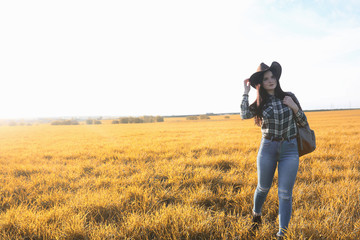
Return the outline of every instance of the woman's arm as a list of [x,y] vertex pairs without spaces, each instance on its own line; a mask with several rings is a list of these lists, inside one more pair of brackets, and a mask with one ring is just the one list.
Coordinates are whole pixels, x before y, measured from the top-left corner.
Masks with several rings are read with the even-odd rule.
[[249,107],[248,94],[250,90],[250,86],[249,79],[245,79],[247,80],[244,80],[244,86],[245,92],[244,90],[243,98],[241,104],[241,110],[240,115],[242,119],[249,119],[253,117],[255,117],[254,116],[250,110]]
[[304,127],[308,124],[306,116],[302,110],[300,108],[297,113],[295,115],[296,122],[297,122],[299,126]]
[[306,126],[308,124],[307,119],[301,107],[299,102],[294,94],[290,93],[290,96],[285,96],[283,103],[289,107],[293,110],[295,119],[298,125],[302,127]]
[[253,117],[254,117],[254,116],[250,110],[249,107],[248,95],[244,93],[241,105],[241,110],[240,115],[242,119],[249,119]]

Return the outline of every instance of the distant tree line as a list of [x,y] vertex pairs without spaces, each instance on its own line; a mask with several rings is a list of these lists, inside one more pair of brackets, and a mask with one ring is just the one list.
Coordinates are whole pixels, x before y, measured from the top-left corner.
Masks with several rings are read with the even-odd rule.
[[[123,117],[112,121],[112,124],[120,124],[139,123],[147,123],[160,122],[164,122],[164,118],[160,116],[143,116],[141,117]],[[77,120],[73,119],[69,120],[56,120],[51,122],[51,125],[78,125],[80,124]],[[88,118],[90,119],[85,120],[85,124],[90,125],[97,125],[102,124],[102,120],[101,122],[100,119],[94,119]]]
[[98,125],[103,123],[99,120],[92,119],[88,119],[87,121],[86,119],[86,124],[91,125],[93,124]]
[[[32,123],[18,122],[15,121],[11,121],[7,124],[10,126],[32,126]],[[0,125],[2,125],[1,123]]]
[[51,125],[79,125],[79,122],[77,120],[71,119],[73,120],[56,120],[51,122]]
[[199,116],[190,116],[186,117],[186,120],[192,120],[205,119],[209,119],[211,118],[207,115],[201,115]]
[[138,123],[147,123],[160,122],[164,122],[164,118],[160,116],[143,116],[141,117],[124,117],[117,119],[114,120],[113,119],[112,124],[121,124]]

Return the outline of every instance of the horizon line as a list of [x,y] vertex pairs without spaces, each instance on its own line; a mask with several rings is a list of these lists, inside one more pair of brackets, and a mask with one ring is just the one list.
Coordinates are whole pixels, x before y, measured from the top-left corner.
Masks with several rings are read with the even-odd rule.
[[[10,121],[29,120],[41,120],[68,119],[84,119],[82,120],[97,118],[103,118],[100,120],[113,119],[125,117],[133,117],[154,116],[159,116],[169,118],[181,117],[194,116],[208,115],[209,116],[214,115],[212,116],[220,115],[218,116],[225,115],[235,115],[239,114],[240,116],[240,112],[223,112],[221,113],[213,113],[191,114],[183,114],[161,115],[121,115],[123,116],[115,115],[93,115],[73,116],[75,115],[69,116],[64,116],[42,117],[27,117],[5,118],[0,118],[0,121],[7,121],[12,120]],[[354,110],[360,110],[360,108],[336,108],[332,109],[323,109],[305,110],[302,111],[306,112],[311,112],[332,111]]]

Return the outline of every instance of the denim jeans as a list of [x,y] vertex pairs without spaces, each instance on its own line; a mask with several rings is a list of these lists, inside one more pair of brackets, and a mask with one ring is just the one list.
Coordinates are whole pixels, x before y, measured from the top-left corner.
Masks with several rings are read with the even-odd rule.
[[267,195],[272,184],[273,178],[277,166],[278,164],[278,187],[279,209],[279,230],[278,234],[283,235],[286,230],[287,230],[291,215],[292,209],[292,192],[298,170],[299,162],[299,157],[296,138],[282,141],[274,141],[262,138],[257,158],[257,164],[258,182],[254,197],[254,206],[253,211],[258,214],[260,214]]

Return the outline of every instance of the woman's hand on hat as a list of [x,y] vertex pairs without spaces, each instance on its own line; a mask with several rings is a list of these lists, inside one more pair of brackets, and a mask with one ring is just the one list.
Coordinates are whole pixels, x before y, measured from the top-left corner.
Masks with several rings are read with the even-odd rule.
[[250,78],[244,80],[244,90],[245,88],[244,94],[248,94],[249,93],[251,88],[250,85],[249,79]]
[[283,100],[283,103],[293,110],[293,112],[296,114],[297,113],[299,109],[297,105],[290,96],[285,96]]

